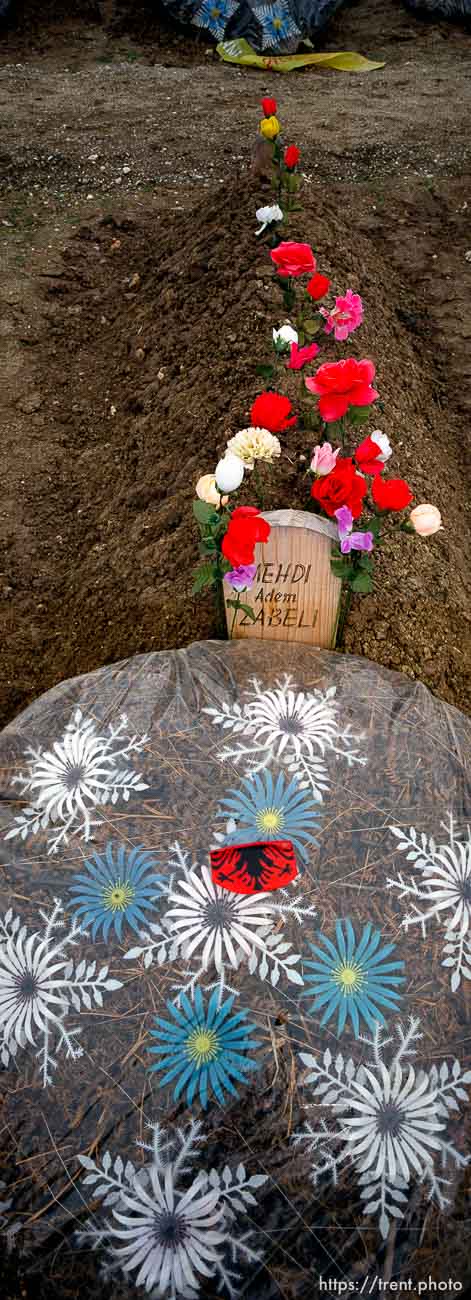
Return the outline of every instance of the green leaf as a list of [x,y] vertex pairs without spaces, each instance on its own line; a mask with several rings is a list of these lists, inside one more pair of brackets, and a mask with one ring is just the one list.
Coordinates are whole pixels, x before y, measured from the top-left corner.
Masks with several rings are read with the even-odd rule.
[[347,561],[333,557],[331,559],[331,570],[335,575],[345,581],[348,581],[354,577],[356,572],[355,566]]
[[320,331],[322,322],[313,318],[303,319],[303,329],[305,333],[308,337],[312,337]]
[[368,527],[367,531],[371,531],[376,542],[380,538],[381,522],[380,518],[376,516],[372,516],[368,521]]
[[274,369],[272,365],[266,364],[261,364],[256,366],[256,373],[266,378],[271,378],[274,373]]
[[214,507],[198,499],[193,502],[193,513],[195,518],[200,526],[207,526],[215,523],[219,523],[219,516]]
[[372,571],[373,567],[373,561],[369,553],[361,552],[357,562],[359,567],[364,570]]
[[365,423],[368,419],[370,415],[370,409],[369,405],[364,407],[350,408],[348,415],[348,422],[354,426]]
[[255,621],[257,617],[255,612],[252,607],[240,601],[238,608],[248,617],[253,621]]
[[196,571],[192,588],[192,594],[196,595],[206,587],[215,585],[217,578],[217,574],[212,564],[204,564]]
[[372,592],[373,588],[373,583],[371,575],[366,572],[358,572],[351,582],[351,587],[354,592],[365,594]]

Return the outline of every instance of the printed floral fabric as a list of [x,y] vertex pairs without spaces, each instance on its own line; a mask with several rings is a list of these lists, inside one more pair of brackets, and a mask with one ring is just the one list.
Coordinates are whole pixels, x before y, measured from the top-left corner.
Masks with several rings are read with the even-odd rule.
[[165,7],[177,21],[192,24],[219,41],[239,37],[247,39],[255,50],[262,52],[269,51],[285,53],[296,50],[302,40],[318,32],[345,0],[275,0],[271,3],[254,0],[200,0],[164,0]]
[[180,651],[142,656],[58,686],[12,723],[0,736],[0,1080],[3,1100],[0,1169],[0,1232],[32,1274],[50,1264],[61,1295],[110,1277],[114,1286],[168,1300],[247,1297],[251,1300],[298,1300],[322,1294],[322,1278],[351,1281],[354,1290],[376,1275],[423,1279],[424,1273],[470,1285],[471,1267],[465,1247],[469,1156],[471,936],[470,722],[415,683],[355,658],[272,643],[210,643]]

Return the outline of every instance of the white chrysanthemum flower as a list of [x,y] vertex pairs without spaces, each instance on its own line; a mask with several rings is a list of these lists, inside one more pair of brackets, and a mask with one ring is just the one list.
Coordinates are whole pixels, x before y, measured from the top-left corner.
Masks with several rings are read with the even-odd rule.
[[249,720],[248,732],[279,756],[286,750],[293,751],[298,759],[303,753],[313,758],[316,750],[323,752],[334,743],[338,733],[335,704],[329,693],[316,692],[309,695],[289,689],[285,690],[280,688],[257,695],[247,706],[246,713]]
[[253,469],[256,460],[261,460],[272,463],[273,459],[281,455],[281,446],[278,438],[264,428],[250,427],[239,431],[227,444],[227,450],[240,459],[247,469]]
[[261,224],[259,229],[256,233],[256,235],[260,235],[270,224],[281,222],[283,219],[283,212],[279,205],[275,204],[276,205],[267,206],[259,208],[256,212],[256,218]]
[[153,1196],[135,1179],[133,1194],[122,1193],[118,1208],[112,1209],[115,1223],[109,1223],[107,1240],[125,1273],[136,1271],[135,1285],[145,1287],[148,1292],[157,1286],[157,1295],[187,1295],[199,1290],[201,1278],[211,1278],[221,1260],[217,1248],[224,1244],[224,1206],[218,1202],[219,1189],[201,1190],[205,1180],[198,1176],[187,1191],[182,1192],[175,1187],[173,1167],[169,1165],[164,1174],[152,1165],[150,1171]]
[[52,948],[36,933],[26,937],[24,928],[0,947],[0,1024],[5,1042],[12,1038],[22,1047],[27,1042],[35,1044],[34,1031],[44,1034],[53,1020],[57,1025],[69,1008],[64,992],[65,988],[64,970],[68,959],[58,958],[57,949]]
[[437,1102],[437,1090],[426,1073],[417,1074],[410,1064],[406,1077],[399,1063],[390,1070],[381,1062],[375,1072],[366,1068],[364,1084],[355,1079],[351,1086],[351,1093],[347,1100],[340,1099],[336,1106],[337,1113],[342,1114],[343,1109],[354,1110],[354,1115],[343,1116],[342,1122],[351,1155],[360,1173],[373,1170],[375,1178],[384,1174],[393,1185],[398,1176],[407,1181],[415,1174],[422,1176],[425,1167],[433,1162],[433,1152],[441,1149],[443,1140],[435,1135],[446,1127],[438,1113]]
[[250,956],[255,946],[264,948],[263,936],[274,925],[274,910],[263,896],[242,896],[228,892],[213,882],[209,869],[203,865],[201,875],[192,870],[186,879],[179,882],[179,887],[170,894],[169,899],[174,905],[164,914],[163,923],[171,931],[173,941],[183,952],[184,958],[190,958],[204,944],[201,959],[202,967],[207,970],[213,960],[219,974],[223,971],[225,954],[234,970],[240,965],[236,949],[241,949],[246,956]]

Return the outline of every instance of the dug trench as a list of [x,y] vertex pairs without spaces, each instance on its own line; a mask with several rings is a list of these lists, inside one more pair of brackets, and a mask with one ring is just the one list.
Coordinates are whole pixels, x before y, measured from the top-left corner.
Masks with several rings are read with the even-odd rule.
[[[256,237],[255,209],[268,194],[243,175],[225,183],[184,214],[126,215],[122,208],[78,229],[63,248],[61,261],[38,281],[41,319],[30,371],[29,433],[35,445],[35,474],[26,473],[19,525],[7,531],[4,569],[2,723],[55,682],[136,653],[184,644],[219,633],[211,596],[195,599],[190,595],[198,545],[191,504],[198,475],[213,470],[229,436],[249,423],[250,406],[264,383],[256,367],[270,359],[272,327],[285,317],[267,250]],[[470,659],[469,616],[470,535],[462,444],[469,417],[466,304],[465,183],[447,179],[433,194],[423,187],[391,189],[383,208],[358,184],[350,205],[346,186],[305,187],[302,210],[291,218],[290,235],[309,241],[337,293],[351,287],[364,298],[364,325],[349,341],[348,354],[374,359],[381,401],[369,428],[382,427],[395,447],[387,472],[408,478],[417,502],[432,501],[442,512],[445,530],[426,542],[400,534],[378,556],[374,595],[354,598],[342,648],[420,679],[443,698],[464,708],[469,700]],[[264,477],[266,506],[306,508],[310,485],[299,457],[311,450],[306,434],[297,427],[282,435],[283,457]],[[299,380],[287,372],[282,384],[296,405]],[[255,504],[253,489],[247,476],[242,500]],[[21,394],[23,412],[28,409],[28,394]],[[436,238],[441,258],[430,253]]]

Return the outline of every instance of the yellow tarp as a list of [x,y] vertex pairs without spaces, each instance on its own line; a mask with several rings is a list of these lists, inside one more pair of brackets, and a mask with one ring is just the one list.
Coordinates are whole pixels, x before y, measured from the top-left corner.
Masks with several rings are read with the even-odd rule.
[[385,67],[384,62],[372,61],[352,51],[343,52],[278,56],[265,56],[257,54],[244,38],[218,43],[217,51],[221,59],[226,62],[257,67],[267,70],[286,73],[301,67],[312,66],[326,67],[349,72],[365,72]]

